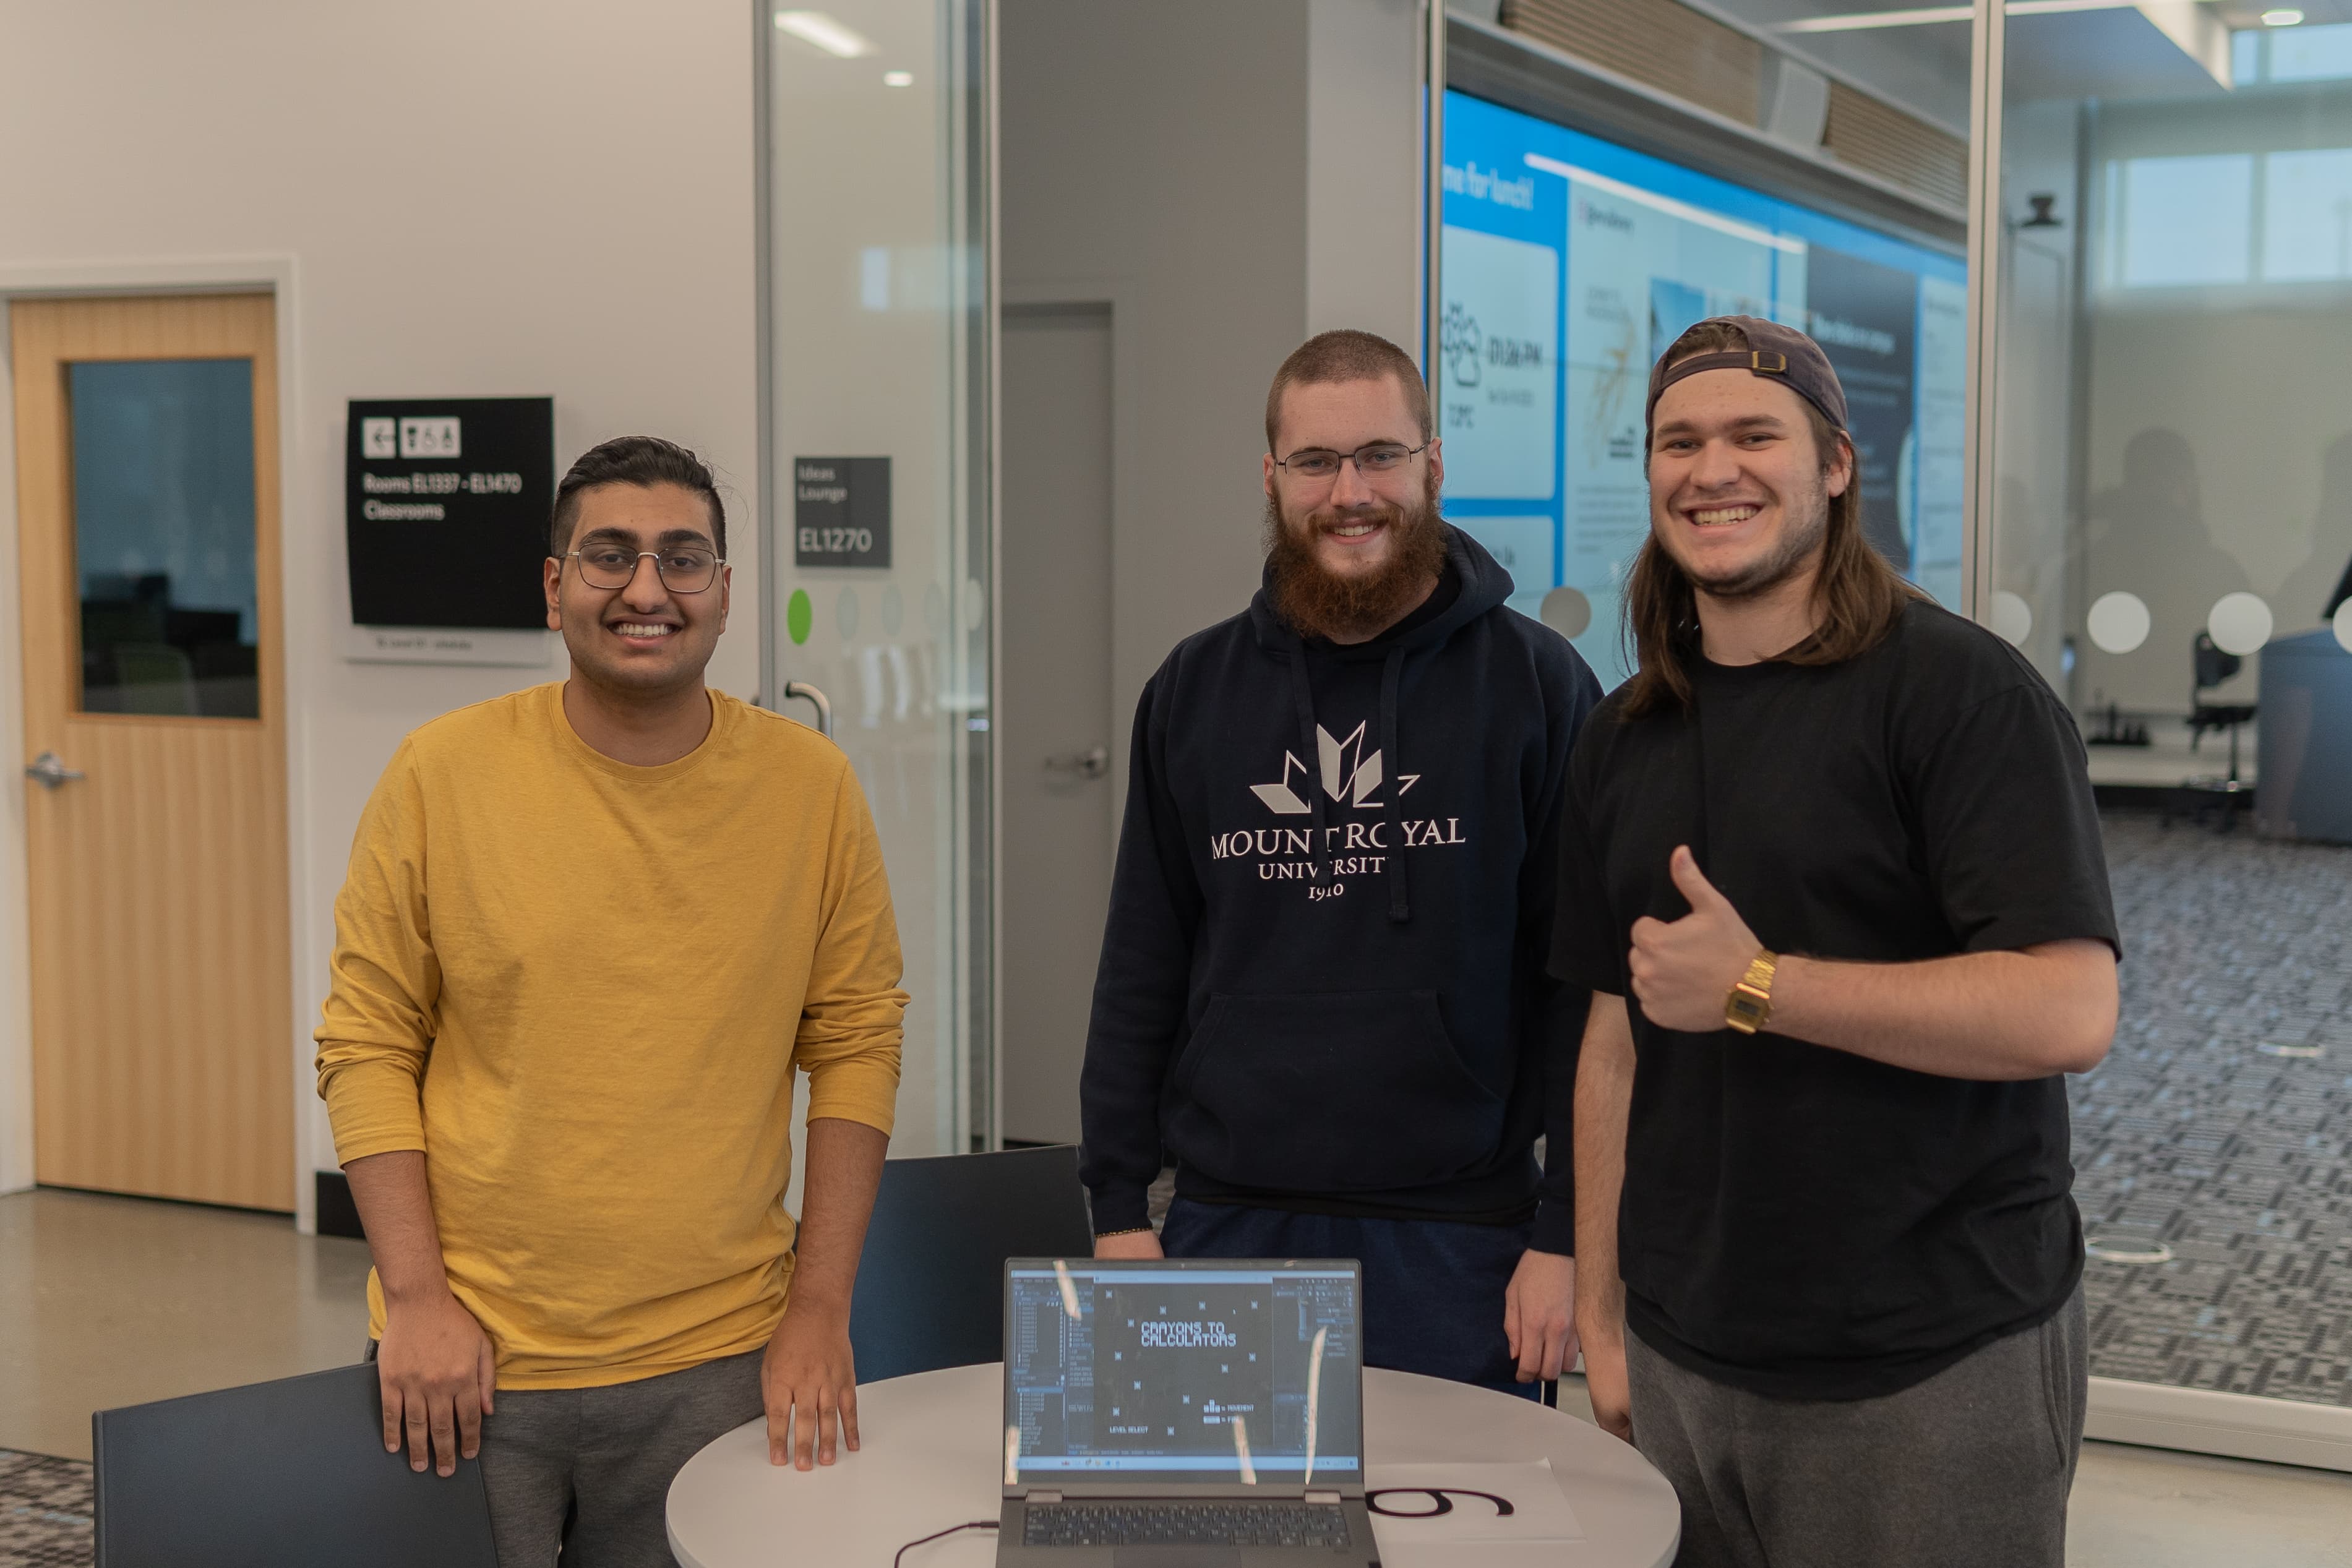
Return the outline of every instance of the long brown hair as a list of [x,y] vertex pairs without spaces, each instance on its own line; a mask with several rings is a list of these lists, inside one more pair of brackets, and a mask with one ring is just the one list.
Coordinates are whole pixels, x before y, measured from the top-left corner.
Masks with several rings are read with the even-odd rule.
[[[1908,603],[1927,596],[1902,578],[1868,540],[1863,530],[1859,456],[1844,492],[1829,498],[1827,526],[1812,596],[1821,619],[1810,637],[1777,656],[1776,662],[1810,666],[1839,664],[1868,651],[1891,632]],[[1690,580],[1652,532],[1641,549],[1627,581],[1622,606],[1623,640],[1637,662],[1620,714],[1628,720],[1667,707],[1688,711],[1694,692],[1686,661],[1697,633],[1696,591]],[[1703,352],[1749,348],[1745,331],[1730,322],[1709,319],[1685,331],[1666,352],[1670,364]],[[1825,472],[1848,437],[1808,402],[1804,404],[1810,428]]]

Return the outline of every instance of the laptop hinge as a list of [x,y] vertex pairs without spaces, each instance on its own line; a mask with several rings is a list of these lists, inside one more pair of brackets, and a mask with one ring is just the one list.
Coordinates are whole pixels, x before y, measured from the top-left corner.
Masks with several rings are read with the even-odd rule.
[[1057,1490],[1033,1489],[1026,1493],[1024,1500],[1030,1503],[1057,1503],[1063,1500],[1063,1492]]
[[1338,1490],[1308,1490],[1304,1494],[1303,1501],[1312,1504],[1339,1504],[1341,1500],[1341,1495]]

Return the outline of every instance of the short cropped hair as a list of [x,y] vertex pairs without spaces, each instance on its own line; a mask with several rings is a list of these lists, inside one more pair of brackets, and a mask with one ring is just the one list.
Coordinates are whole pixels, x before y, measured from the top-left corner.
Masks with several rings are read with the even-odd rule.
[[709,508],[715,549],[723,559],[727,554],[725,508],[711,471],[696,454],[681,445],[655,436],[635,435],[606,440],[580,455],[557,486],[550,528],[550,554],[560,558],[566,554],[584,492],[608,484],[627,484],[646,487],[669,484],[699,495]]
[[1411,356],[1393,343],[1372,333],[1353,329],[1336,329],[1316,335],[1292,352],[1277,371],[1268,394],[1265,411],[1265,431],[1268,452],[1273,453],[1284,394],[1290,386],[1328,384],[1395,378],[1424,442],[1433,434],[1427,390],[1420,371]]

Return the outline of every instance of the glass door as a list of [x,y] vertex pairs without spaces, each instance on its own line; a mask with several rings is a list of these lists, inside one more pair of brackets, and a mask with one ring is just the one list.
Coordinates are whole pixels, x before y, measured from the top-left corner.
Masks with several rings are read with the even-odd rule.
[[807,722],[823,713],[861,781],[884,849],[911,993],[894,1155],[941,1154],[984,1146],[994,1141],[992,826],[993,232],[992,13],[987,0],[831,0],[823,11],[771,5],[758,12],[763,65],[764,360],[768,541],[763,702]]

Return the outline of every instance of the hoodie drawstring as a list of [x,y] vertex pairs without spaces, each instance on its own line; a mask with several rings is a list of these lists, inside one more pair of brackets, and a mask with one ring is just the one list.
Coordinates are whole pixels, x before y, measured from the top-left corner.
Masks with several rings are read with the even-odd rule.
[[[1379,729],[1386,793],[1381,810],[1389,849],[1385,855],[1390,921],[1402,924],[1411,919],[1410,885],[1396,802],[1402,788],[1398,735],[1399,685],[1406,650],[1400,646],[1389,652],[1382,667]],[[1320,746],[1304,644],[1294,641],[1287,659],[1308,780],[1311,844],[1310,864],[1313,879],[1321,882],[1326,848],[1326,794]]]
[[1326,810],[1318,730],[1304,644],[1294,638],[1290,648],[1288,663],[1300,733],[1303,761],[1308,775],[1308,798],[1310,809],[1310,874],[1319,883],[1326,841],[1325,827]]
[[1387,791],[1382,813],[1392,848],[1387,858],[1390,921],[1402,924],[1411,918],[1409,879],[1395,806],[1402,786],[1397,716],[1399,685],[1405,651],[1402,644],[1390,652],[1383,667],[1380,715],[1381,748],[1385,762]]

